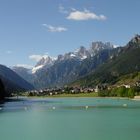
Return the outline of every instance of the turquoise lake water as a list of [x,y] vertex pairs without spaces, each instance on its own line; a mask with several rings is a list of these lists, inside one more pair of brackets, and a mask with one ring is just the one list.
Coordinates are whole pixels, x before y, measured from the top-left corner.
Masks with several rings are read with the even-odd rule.
[[8,102],[0,106],[0,140],[140,140],[140,101],[135,101],[124,99],[99,98],[47,98],[45,99],[24,99],[20,101]]

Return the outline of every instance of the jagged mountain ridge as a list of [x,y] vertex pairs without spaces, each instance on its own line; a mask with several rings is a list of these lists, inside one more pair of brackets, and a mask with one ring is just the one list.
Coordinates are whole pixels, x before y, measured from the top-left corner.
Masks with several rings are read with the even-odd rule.
[[[99,65],[101,64],[111,57],[111,53],[114,47],[110,43],[94,42],[89,49],[86,49],[86,48],[82,46],[77,50],[76,51],[67,53],[63,55],[57,55],[59,56],[55,59],[50,57],[42,58],[32,70],[33,79],[33,81],[29,80],[30,78],[29,73],[26,74],[24,73],[25,76],[22,76],[22,73],[18,71],[18,68],[13,70],[16,72],[21,76],[24,77],[22,78],[26,77],[26,80],[30,82],[38,88],[52,87],[57,86],[62,86],[71,82],[82,76],[83,76],[92,71]],[[34,73],[33,71],[34,69],[35,71]]]
[[37,62],[37,63],[33,69],[32,68],[32,72],[33,74],[37,72],[41,69],[46,69],[54,65],[55,64],[60,62],[63,61],[71,59],[76,59],[80,61],[84,60],[85,59],[90,58],[94,56],[99,52],[105,49],[113,49],[113,45],[111,43],[107,42],[108,43],[103,43],[100,41],[96,42],[93,42],[90,48],[87,49],[83,46],[80,47],[80,48],[73,52],[66,53],[63,55],[59,55],[57,56],[59,57],[55,58],[48,56],[43,56],[42,59],[41,58],[39,62]]

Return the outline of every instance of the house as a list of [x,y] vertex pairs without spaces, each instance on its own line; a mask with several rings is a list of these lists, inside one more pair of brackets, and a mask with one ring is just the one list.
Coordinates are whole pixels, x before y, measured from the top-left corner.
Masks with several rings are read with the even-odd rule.
[[99,86],[97,85],[94,90],[96,93],[99,92]]
[[122,85],[126,88],[131,88],[131,86],[129,85],[124,85],[126,84]]

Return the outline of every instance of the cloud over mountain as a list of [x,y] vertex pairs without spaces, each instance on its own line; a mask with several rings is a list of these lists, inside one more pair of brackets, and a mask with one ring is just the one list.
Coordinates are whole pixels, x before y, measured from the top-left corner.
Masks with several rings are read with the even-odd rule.
[[37,62],[42,59],[42,57],[44,56],[40,55],[32,54],[34,55],[30,55],[29,58],[30,59],[31,59]]

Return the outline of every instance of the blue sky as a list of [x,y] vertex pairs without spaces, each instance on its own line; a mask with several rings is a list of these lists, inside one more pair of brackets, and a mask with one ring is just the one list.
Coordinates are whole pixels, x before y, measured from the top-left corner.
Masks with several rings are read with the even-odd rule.
[[86,47],[89,47],[92,41],[98,41],[100,40],[104,42],[108,41],[116,45],[125,45],[135,34],[140,33],[140,14],[140,7],[139,9],[140,1],[138,0],[0,0],[0,63],[9,66],[20,64],[32,65],[36,64],[35,59],[39,59],[39,56],[47,54],[54,57],[59,54],[63,54],[66,52],[73,51],[82,45]]

